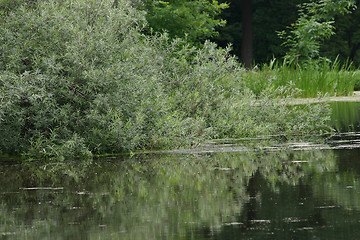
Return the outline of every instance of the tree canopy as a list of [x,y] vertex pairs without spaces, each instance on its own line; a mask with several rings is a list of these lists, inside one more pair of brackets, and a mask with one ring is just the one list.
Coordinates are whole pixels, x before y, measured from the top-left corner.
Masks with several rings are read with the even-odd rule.
[[159,0],[144,0],[143,5],[146,12],[146,18],[151,28],[155,31],[161,32],[164,31],[168,32],[171,37],[186,37],[188,41],[195,43],[196,42],[200,42],[210,38],[218,33],[217,29],[225,25],[226,21],[217,17],[221,12],[224,9],[228,8],[228,3],[220,3],[216,0],[198,0],[194,1],[174,0],[165,1]]
[[350,9],[355,7],[355,1],[351,0],[344,0],[340,1],[318,1],[300,4],[299,17],[295,23],[291,25],[289,33],[281,32],[280,34],[284,39],[284,45],[290,48],[285,57],[291,62],[294,61],[298,61],[301,59],[307,59],[305,60],[315,59],[320,57],[320,50],[321,44],[326,39],[328,39],[335,34],[334,27],[334,22],[335,16],[351,12]]
[[[261,0],[251,0],[252,7],[253,35],[253,53],[255,63],[265,63],[270,61],[273,57],[280,59],[286,55],[290,56],[292,50],[303,51],[302,55],[320,55],[334,60],[337,56],[344,61],[348,58],[357,65],[360,63],[359,39],[358,35],[360,31],[359,23],[360,1],[320,1],[298,0],[275,0],[271,1]],[[229,8],[224,10],[220,16],[227,21],[227,25],[219,30],[219,35],[213,39],[221,46],[225,47],[228,43],[232,43],[234,54],[240,57],[242,53],[243,22],[241,1],[233,0],[229,1]],[[286,32],[288,37],[286,46],[281,44],[285,41],[280,39],[277,33],[282,31]],[[290,45],[298,43],[297,47]],[[311,37],[311,41],[305,39]]]

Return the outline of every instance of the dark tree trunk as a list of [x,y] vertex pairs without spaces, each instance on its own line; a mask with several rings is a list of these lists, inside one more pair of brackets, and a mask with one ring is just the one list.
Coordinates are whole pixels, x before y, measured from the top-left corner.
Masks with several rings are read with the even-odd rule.
[[252,11],[252,7],[251,0],[241,0],[242,2],[241,6],[242,20],[242,33],[243,33],[242,37],[241,56],[241,60],[245,66],[247,68],[251,68],[253,63],[253,24]]

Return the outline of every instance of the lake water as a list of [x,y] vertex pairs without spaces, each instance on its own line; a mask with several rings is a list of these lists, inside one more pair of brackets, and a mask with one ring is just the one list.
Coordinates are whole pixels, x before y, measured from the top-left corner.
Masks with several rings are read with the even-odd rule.
[[357,127],[359,122],[360,104],[355,105],[346,110],[339,104],[334,106],[334,115],[333,122],[337,129],[346,133],[338,134],[326,143],[294,143],[246,151],[239,142],[225,142],[207,151],[190,151],[186,153],[158,153],[98,159],[87,162],[72,161],[61,163],[26,163],[19,164],[4,158],[0,164],[0,239],[195,239],[358,239],[360,235],[360,133]]

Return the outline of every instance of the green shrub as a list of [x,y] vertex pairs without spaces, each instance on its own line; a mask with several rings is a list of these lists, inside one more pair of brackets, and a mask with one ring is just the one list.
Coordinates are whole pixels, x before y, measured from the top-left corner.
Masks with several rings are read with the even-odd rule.
[[[286,86],[269,92],[263,91],[260,106],[249,104],[249,100],[255,100],[254,94],[245,86],[246,73],[229,53],[230,49],[218,49],[215,44],[206,41],[201,49],[189,46],[183,39],[170,40],[166,34],[148,36],[142,33],[146,23],[143,13],[131,7],[128,1],[120,1],[116,8],[111,0],[73,0],[57,1],[51,0],[27,2],[19,0],[16,6],[1,12],[0,39],[0,153],[24,154],[28,158],[62,159],[73,158],[87,158],[94,154],[110,153],[140,149],[190,147],[210,138],[230,136],[235,137],[278,132],[279,128],[284,133],[291,132],[294,126],[307,124],[296,122],[296,112],[289,112],[284,105],[269,103],[279,89],[292,89]],[[311,131],[317,131],[324,126],[310,125],[315,121],[321,123],[326,116],[314,115],[314,119],[305,119]],[[292,126],[285,125],[284,121],[294,121]],[[286,116],[285,120],[278,121],[277,116]],[[314,114],[310,110],[303,113]]]

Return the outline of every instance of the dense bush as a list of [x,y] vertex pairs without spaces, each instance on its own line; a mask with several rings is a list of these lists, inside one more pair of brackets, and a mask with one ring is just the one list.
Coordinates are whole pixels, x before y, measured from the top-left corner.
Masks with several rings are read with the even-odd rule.
[[[201,49],[190,47],[181,39],[170,40],[166,34],[149,36],[142,33],[146,23],[143,13],[135,9],[126,1],[118,1],[117,6],[110,0],[19,1],[4,1],[1,6],[0,17],[0,153],[23,154],[29,158],[50,158],[61,159],[75,157],[89,157],[93,154],[133,151],[137,149],[189,147],[208,138],[219,137],[235,137],[279,133],[300,133],[301,126],[307,126],[307,133],[325,128],[328,114],[318,114],[326,110],[315,111],[313,107],[294,111],[273,101],[274,91],[257,98],[244,85],[244,71],[229,53],[229,49],[219,49],[212,43],[206,42]],[[308,115],[297,122],[297,114]],[[286,87],[275,91],[284,91]]]

